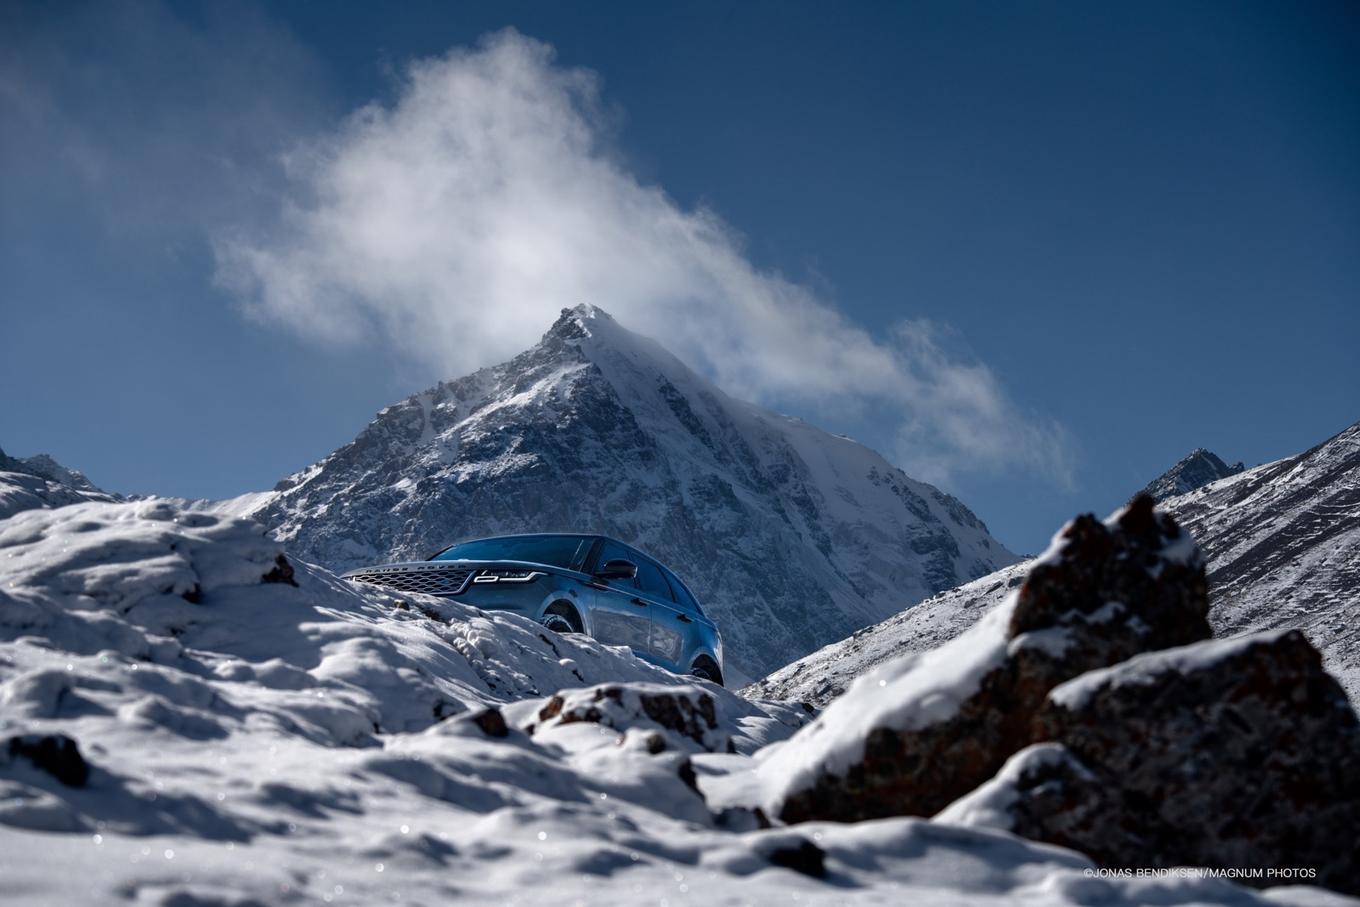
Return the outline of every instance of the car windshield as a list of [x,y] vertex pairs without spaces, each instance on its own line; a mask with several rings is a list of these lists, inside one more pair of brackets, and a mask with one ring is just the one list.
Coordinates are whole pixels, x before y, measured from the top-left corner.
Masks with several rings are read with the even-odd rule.
[[475,560],[479,561],[498,560],[522,561],[572,569],[581,562],[592,539],[586,536],[542,535],[527,535],[475,540],[457,544],[432,558],[437,561],[464,560]]

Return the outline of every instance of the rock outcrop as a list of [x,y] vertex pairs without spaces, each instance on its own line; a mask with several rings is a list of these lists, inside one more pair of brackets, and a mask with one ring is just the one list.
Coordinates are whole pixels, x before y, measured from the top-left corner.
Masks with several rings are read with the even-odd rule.
[[1050,741],[1022,751],[993,780],[940,813],[941,820],[1002,828],[1028,838],[1074,848],[1108,867],[1165,867],[1182,865],[1261,870],[1240,880],[1263,887],[1295,879],[1360,894],[1360,852],[1354,848],[1354,829],[1360,826],[1360,723],[1338,683],[1323,670],[1319,654],[1298,631],[1278,631],[1147,654],[1058,686],[1036,718],[1036,735]]
[[538,713],[539,727],[584,722],[599,724],[622,733],[634,729],[661,733],[660,742],[648,742],[649,748],[666,749],[665,736],[677,735],[685,741],[685,746],[711,752],[729,752],[734,750],[730,736],[721,730],[715,700],[711,694],[694,687],[665,687],[649,684],[607,684],[588,689],[568,691],[552,696]]
[[1210,635],[1203,561],[1191,538],[1143,496],[1104,523],[1087,514],[1068,524],[1030,573],[1016,595],[967,633],[935,651],[888,665],[866,676],[762,768],[772,793],[765,806],[787,823],[814,820],[856,821],[898,815],[931,815],[993,776],[1009,756],[1037,739],[1033,720],[1053,687],[1088,671],[1117,663],[1139,653],[1205,639]]

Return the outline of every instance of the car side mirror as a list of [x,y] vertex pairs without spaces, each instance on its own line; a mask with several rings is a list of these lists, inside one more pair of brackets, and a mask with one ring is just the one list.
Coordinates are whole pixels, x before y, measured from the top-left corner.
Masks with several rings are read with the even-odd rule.
[[613,559],[604,563],[595,574],[596,578],[608,580],[629,579],[635,579],[637,572],[637,566],[633,562],[623,559]]

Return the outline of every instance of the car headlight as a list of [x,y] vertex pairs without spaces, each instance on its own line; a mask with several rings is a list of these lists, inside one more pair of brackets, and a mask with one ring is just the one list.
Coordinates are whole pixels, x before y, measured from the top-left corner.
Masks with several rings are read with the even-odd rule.
[[543,572],[534,570],[499,568],[488,568],[480,571],[473,581],[475,583],[494,583],[498,582],[521,583],[530,582],[541,576],[546,576]]

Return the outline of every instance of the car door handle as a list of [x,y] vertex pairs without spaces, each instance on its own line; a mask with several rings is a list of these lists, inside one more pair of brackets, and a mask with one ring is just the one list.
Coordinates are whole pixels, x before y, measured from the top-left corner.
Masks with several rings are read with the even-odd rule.
[[642,607],[646,607],[650,604],[648,602],[637,597],[631,598],[631,603]]
[[693,623],[692,619],[684,613],[678,613],[677,618],[680,622],[685,623]]

